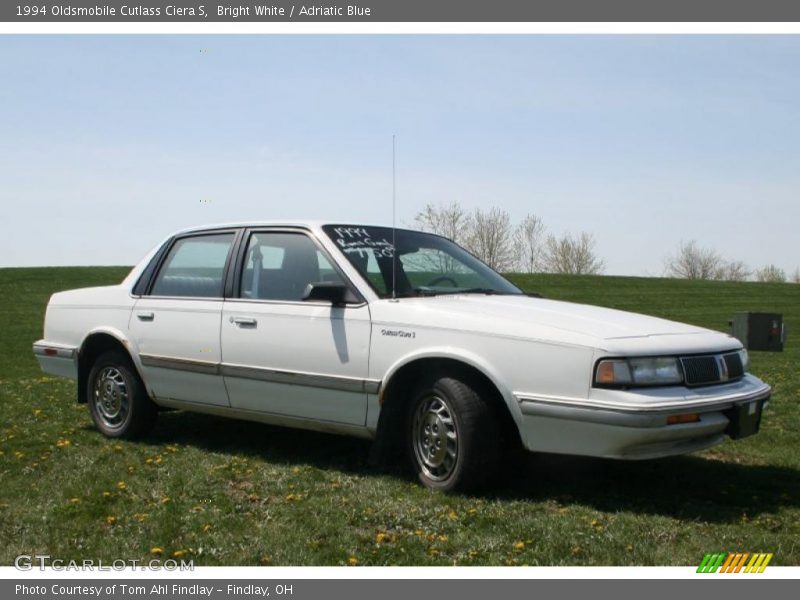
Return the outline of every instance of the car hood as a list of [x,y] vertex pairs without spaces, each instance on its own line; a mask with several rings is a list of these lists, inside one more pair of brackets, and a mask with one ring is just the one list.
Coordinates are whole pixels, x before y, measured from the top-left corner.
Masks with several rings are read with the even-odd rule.
[[476,294],[449,295],[402,299],[396,302],[380,301],[381,310],[376,310],[373,318],[397,325],[443,327],[489,334],[528,338],[569,344],[584,345],[610,350],[635,349],[645,347],[662,349],[675,346],[683,351],[694,351],[696,347],[711,350],[728,349],[740,346],[739,342],[729,335],[690,325],[650,316],[596,306],[513,295],[496,296]]

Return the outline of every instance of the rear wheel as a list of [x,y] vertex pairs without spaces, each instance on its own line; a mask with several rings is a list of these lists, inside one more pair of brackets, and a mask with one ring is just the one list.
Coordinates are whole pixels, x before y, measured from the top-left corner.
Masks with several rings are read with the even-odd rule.
[[108,437],[123,438],[133,438],[142,436],[149,432],[154,424],[157,414],[157,408],[147,395],[144,385],[127,356],[117,352],[107,352],[98,357],[89,373],[87,384],[87,398],[92,419],[99,430]]
[[409,407],[406,426],[409,454],[413,468],[419,479],[426,487],[443,491],[464,490],[472,489],[486,483],[496,474],[501,448],[501,438],[495,413],[481,395],[478,387],[467,380],[448,376],[438,376],[419,386]]

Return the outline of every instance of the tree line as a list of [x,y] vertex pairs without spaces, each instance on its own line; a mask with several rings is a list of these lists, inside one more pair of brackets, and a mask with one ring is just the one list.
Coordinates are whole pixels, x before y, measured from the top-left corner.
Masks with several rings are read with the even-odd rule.
[[666,274],[671,277],[689,279],[735,281],[755,280],[761,282],[781,283],[789,281],[800,284],[800,268],[796,269],[789,278],[784,270],[773,264],[769,264],[759,268],[751,268],[741,260],[727,260],[722,255],[712,248],[700,246],[695,239],[687,242],[681,242],[678,251],[673,255],[667,258],[665,265]]
[[528,214],[517,224],[512,223],[509,212],[496,207],[485,210],[478,208],[471,212],[454,202],[446,205],[428,205],[414,217],[414,222],[419,229],[447,237],[465,248],[495,270],[529,273],[540,272],[578,274],[598,274],[604,271],[604,261],[597,256],[594,237],[588,232],[558,236],[549,234],[541,218],[534,214]]
[[[605,261],[597,255],[595,238],[588,232],[566,233],[560,236],[549,233],[542,219],[530,212],[519,223],[513,223],[508,212],[496,207],[485,209],[477,208],[470,212],[456,202],[438,205],[429,204],[413,218],[418,229],[444,236],[464,247],[494,269],[503,272],[585,274],[602,274],[605,268]],[[665,260],[664,274],[669,277],[692,279],[736,281],[754,280],[764,282],[800,282],[800,268],[790,276],[773,264],[753,269],[741,260],[728,260],[712,248],[701,247],[695,240],[680,243],[676,253]]]

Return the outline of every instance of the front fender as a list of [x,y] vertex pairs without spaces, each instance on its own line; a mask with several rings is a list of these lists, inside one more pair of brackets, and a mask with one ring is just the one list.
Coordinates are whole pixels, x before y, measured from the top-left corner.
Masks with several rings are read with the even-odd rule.
[[477,370],[489,379],[501,395],[515,422],[519,425],[523,419],[519,404],[516,399],[510,386],[497,369],[483,357],[467,350],[450,346],[440,346],[416,349],[404,355],[395,361],[388,369],[382,378],[381,394],[390,386],[392,378],[402,368],[416,361],[426,359],[447,359],[463,363]]

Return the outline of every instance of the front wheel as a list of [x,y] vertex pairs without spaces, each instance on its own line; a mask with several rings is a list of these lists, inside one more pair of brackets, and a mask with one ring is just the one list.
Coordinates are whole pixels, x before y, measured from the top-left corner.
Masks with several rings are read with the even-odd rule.
[[131,363],[129,358],[118,352],[107,352],[98,357],[89,373],[87,395],[90,412],[96,426],[105,436],[117,438],[136,438],[148,433],[154,424],[157,416],[157,408],[147,395],[143,383]]
[[407,420],[407,435],[411,464],[419,479],[426,487],[443,491],[465,490],[474,488],[486,483],[496,472],[500,454],[501,438],[495,414],[476,386],[469,381],[442,375],[419,386],[410,405]]

